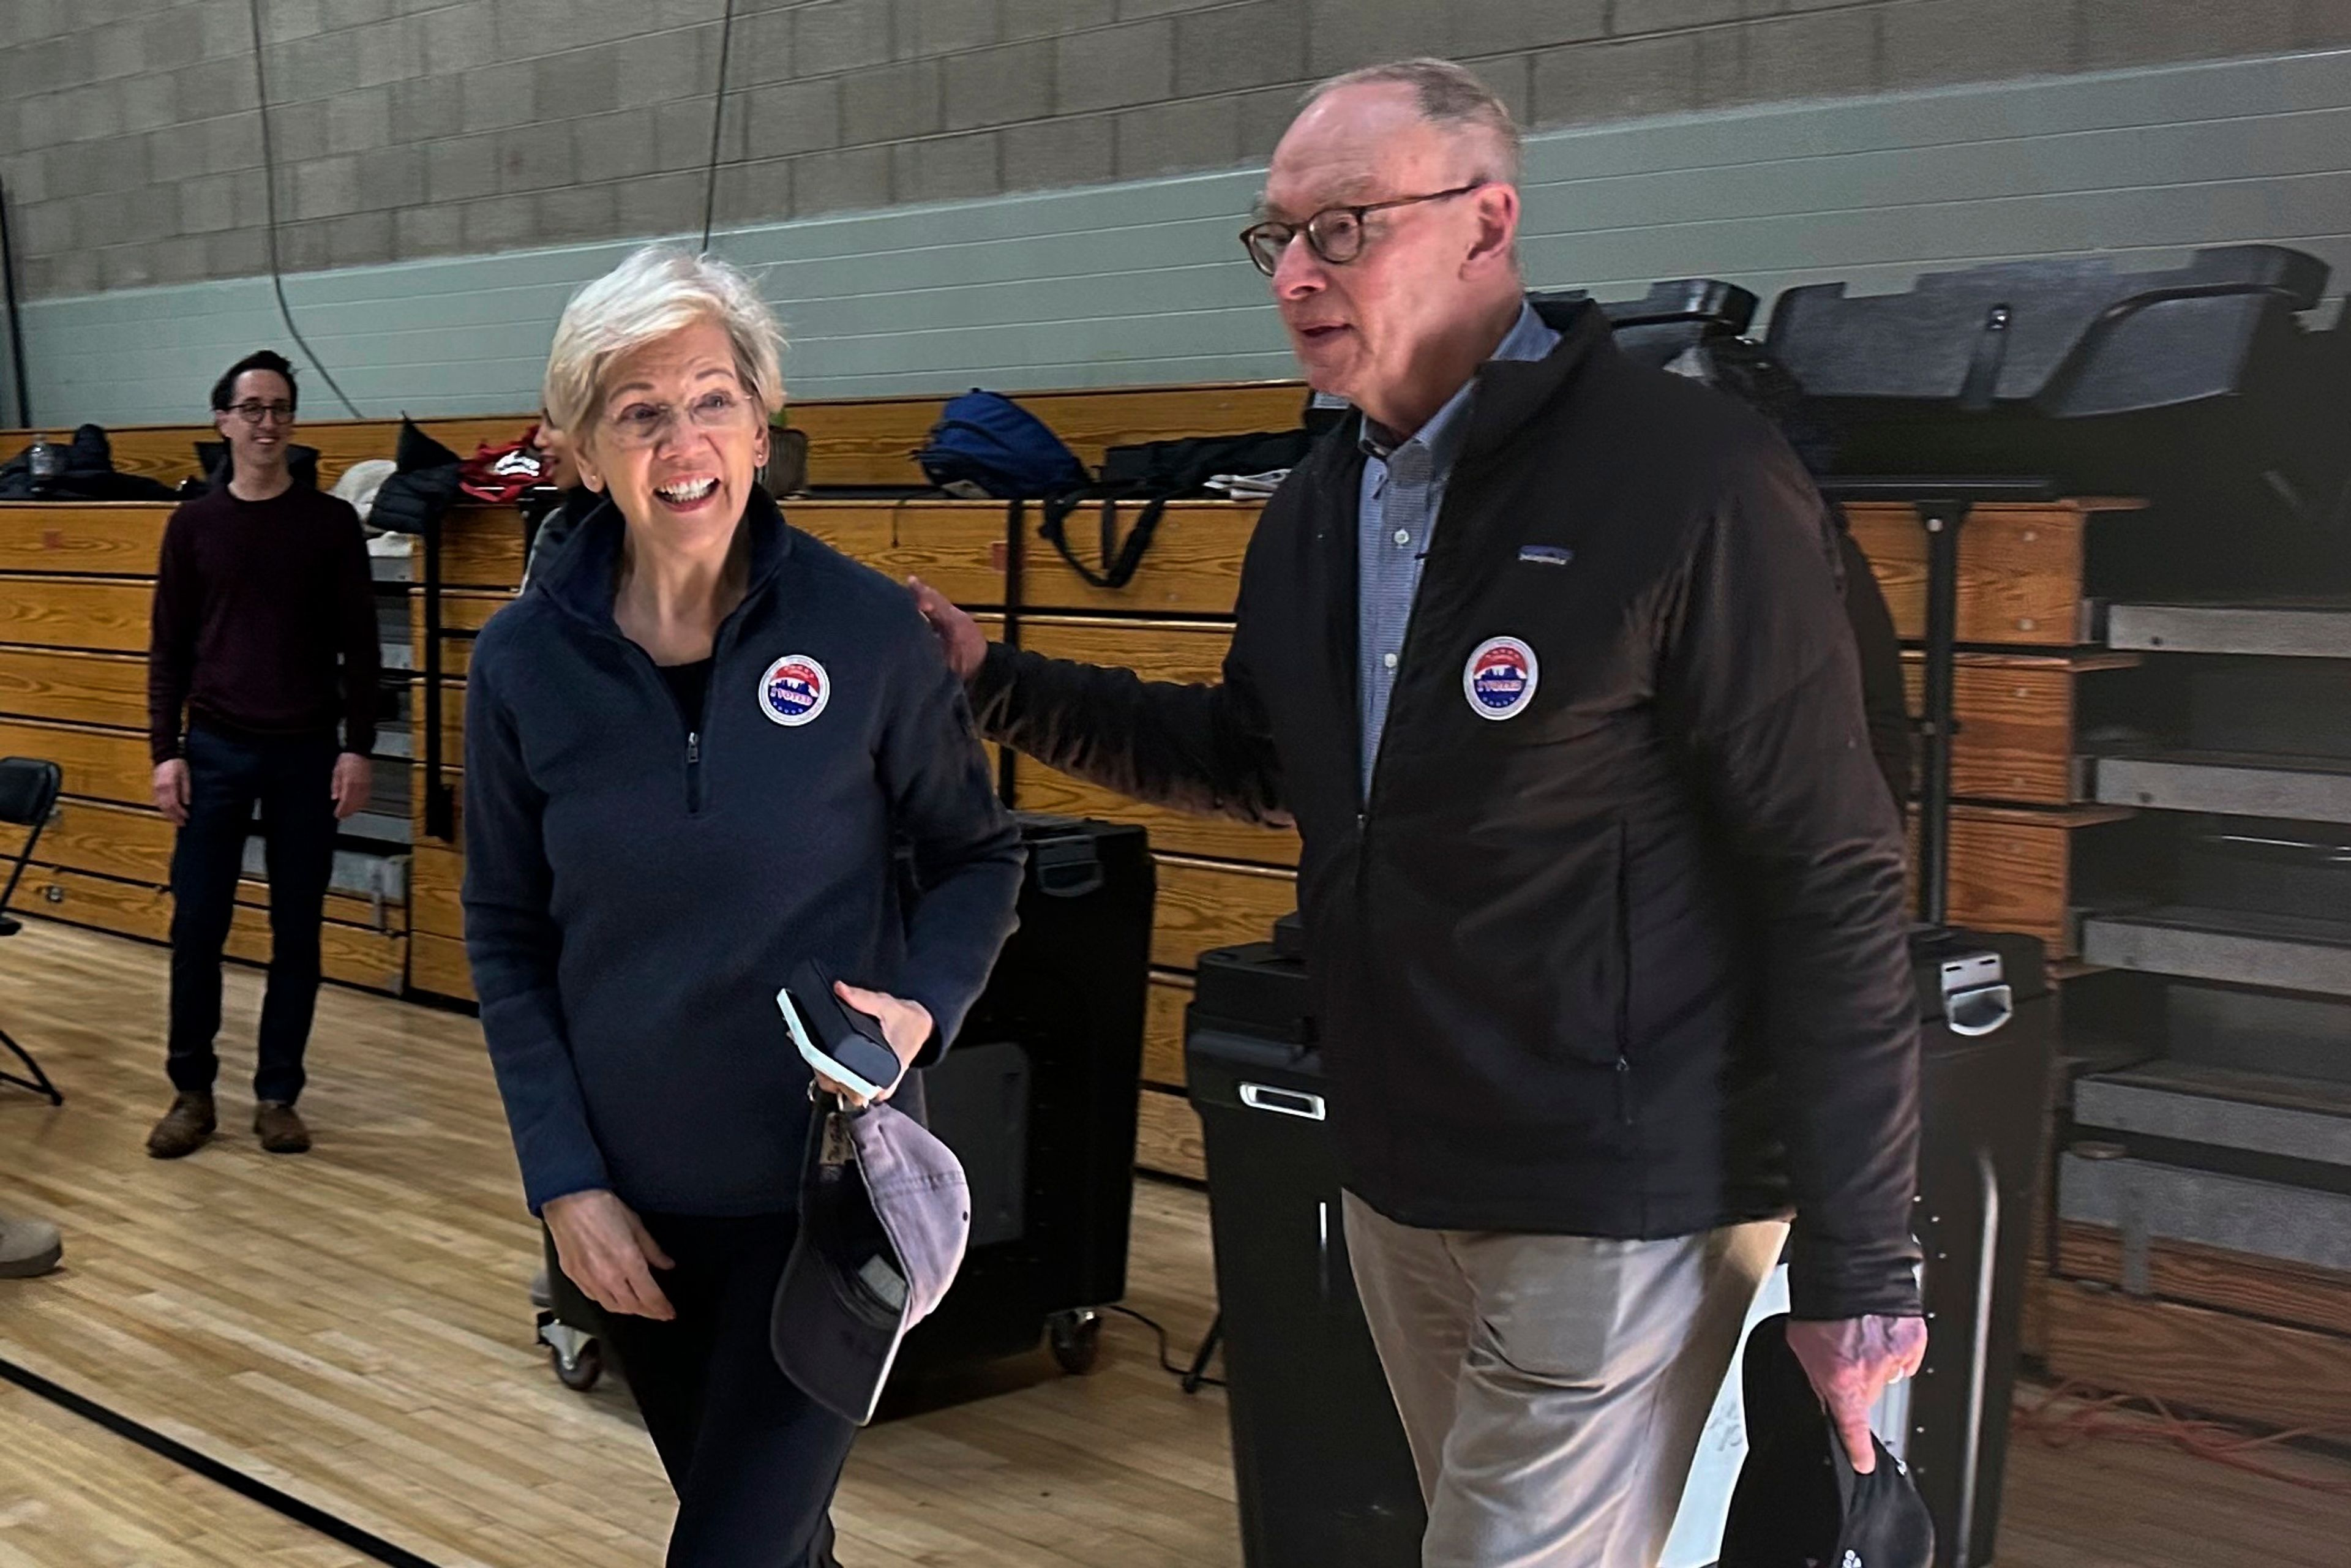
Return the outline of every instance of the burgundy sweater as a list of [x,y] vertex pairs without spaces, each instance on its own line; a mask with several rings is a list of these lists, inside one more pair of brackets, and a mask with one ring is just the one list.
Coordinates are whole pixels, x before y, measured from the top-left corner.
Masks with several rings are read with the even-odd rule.
[[183,707],[190,718],[248,736],[320,735],[341,729],[344,750],[367,756],[374,739],[380,667],[379,632],[369,559],[357,514],[345,501],[299,485],[265,502],[242,501],[224,487],[180,506],[165,528],[153,605],[149,684],[152,755],[158,762],[180,756]]

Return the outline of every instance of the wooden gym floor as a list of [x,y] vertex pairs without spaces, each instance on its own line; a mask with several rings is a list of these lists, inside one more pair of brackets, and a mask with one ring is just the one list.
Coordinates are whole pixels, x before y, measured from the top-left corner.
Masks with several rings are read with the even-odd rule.
[[[623,1395],[609,1387],[584,1398],[557,1385],[532,1343],[526,1287],[537,1250],[477,1030],[471,1019],[329,987],[321,998],[307,1100],[319,1145],[304,1159],[263,1156],[244,1129],[257,975],[231,970],[221,1140],[184,1163],[150,1162],[140,1144],[165,1099],[160,1070],[164,953],[125,940],[36,923],[0,952],[0,1022],[33,1049],[69,1096],[60,1112],[13,1089],[0,1095],[0,1210],[46,1214],[68,1231],[68,1268],[43,1281],[0,1283],[0,1355],[444,1568],[657,1564],[668,1515],[667,1489]],[[1147,1332],[1114,1318],[1096,1375],[1059,1377],[1040,1355],[983,1374],[970,1399],[878,1425],[860,1442],[836,1510],[848,1568],[1144,1568],[1238,1563],[1224,1405],[1215,1391],[1187,1399],[1157,1366]],[[2057,1452],[2021,1437],[2011,1467],[2003,1568],[2314,1568],[2340,1562],[2351,1502],[2157,1449],[2103,1442]],[[19,1388],[0,1384],[0,1568],[235,1563],[341,1568],[367,1558]],[[1138,1189],[1131,1301],[1189,1347],[1213,1313],[1205,1203],[1194,1191],[1147,1182]],[[2351,1482],[2351,1465],[2295,1456],[2281,1463]]]

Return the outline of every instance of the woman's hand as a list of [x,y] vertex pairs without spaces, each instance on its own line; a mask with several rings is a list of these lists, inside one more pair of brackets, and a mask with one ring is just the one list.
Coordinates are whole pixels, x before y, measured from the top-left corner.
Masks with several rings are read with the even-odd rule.
[[554,1237],[560,1270],[604,1311],[663,1321],[674,1320],[674,1310],[653,1277],[652,1270],[674,1268],[674,1264],[651,1235],[638,1216],[609,1190],[596,1189],[553,1199],[543,1206],[542,1216]]
[[[882,1024],[885,1039],[901,1064],[900,1081],[931,1038],[935,1027],[931,1013],[921,1004],[836,981],[835,993],[846,1005],[875,1018]],[[820,1072],[816,1075],[819,1085],[852,1106],[862,1107],[870,1102]],[[887,1101],[894,1092],[897,1082],[891,1083],[873,1101]]]

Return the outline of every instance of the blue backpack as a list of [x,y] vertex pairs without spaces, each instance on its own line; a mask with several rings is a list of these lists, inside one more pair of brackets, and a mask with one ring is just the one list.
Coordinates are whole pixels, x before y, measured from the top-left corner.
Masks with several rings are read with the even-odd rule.
[[1071,449],[1037,417],[1000,393],[976,390],[949,401],[915,459],[932,484],[944,487],[961,482],[974,485],[991,497],[1008,499],[1053,497],[1083,488],[1091,477]]

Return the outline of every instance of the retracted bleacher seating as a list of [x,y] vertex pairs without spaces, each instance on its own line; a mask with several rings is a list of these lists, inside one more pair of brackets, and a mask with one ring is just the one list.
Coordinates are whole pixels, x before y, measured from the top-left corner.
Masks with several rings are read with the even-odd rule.
[[1841,428],[1840,469],[1852,475],[2038,476],[2063,494],[2145,496],[2165,518],[2166,549],[2155,549],[2142,528],[2111,587],[2137,591],[2147,573],[2213,584],[2210,573],[2244,568],[2269,578],[2280,563],[2333,575],[2345,565],[2340,534],[2351,521],[2350,321],[2315,330],[2302,319],[2322,304],[2329,271],[2320,259],[2282,246],[2238,246],[2202,249],[2177,268],[2131,272],[2101,256],[2029,260],[1923,276],[1902,293],[1853,294],[1843,282],[1791,288],[1776,301],[1767,343]]

